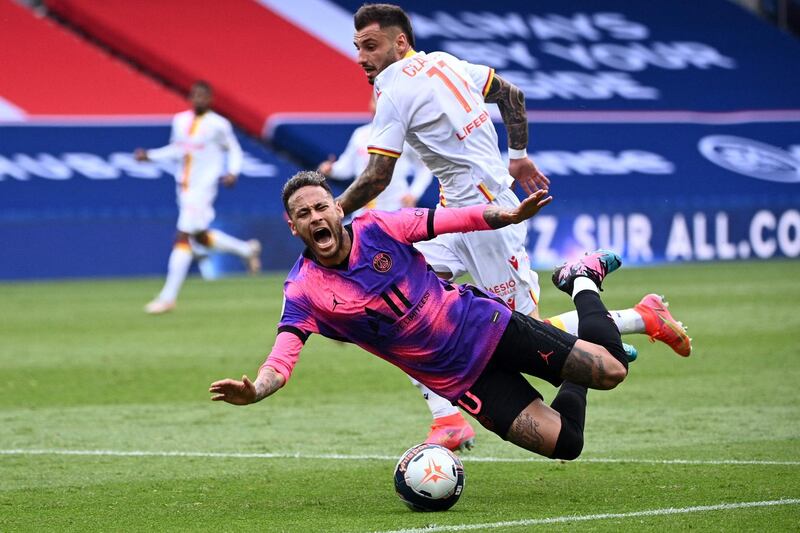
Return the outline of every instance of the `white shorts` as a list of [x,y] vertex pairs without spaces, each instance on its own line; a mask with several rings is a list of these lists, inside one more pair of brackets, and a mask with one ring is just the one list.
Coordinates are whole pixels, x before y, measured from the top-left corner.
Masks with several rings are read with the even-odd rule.
[[[454,279],[468,272],[476,285],[501,298],[513,309],[524,314],[530,314],[537,308],[540,291],[537,273],[530,270],[530,262],[525,245],[527,234],[527,225],[522,223],[497,230],[446,234],[440,235],[431,240],[418,242],[413,245],[423,254],[435,272],[450,272]],[[509,189],[496,197],[492,204],[505,207],[514,207],[520,203],[515,194]]]
[[182,232],[190,234],[195,234],[207,230],[215,217],[215,211],[213,205],[215,195],[207,193],[200,193],[192,191],[178,193],[179,215],[177,225],[177,229]]

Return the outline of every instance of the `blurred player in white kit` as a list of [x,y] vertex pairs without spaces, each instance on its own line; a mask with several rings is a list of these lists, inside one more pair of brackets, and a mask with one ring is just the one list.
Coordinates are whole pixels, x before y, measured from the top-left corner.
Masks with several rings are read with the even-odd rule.
[[[373,200],[367,203],[364,209],[377,209],[383,211],[394,211],[401,208],[415,206],[432,181],[433,175],[410,146],[406,146],[395,166],[392,180],[382,192]],[[368,165],[370,155],[367,149],[372,127],[371,122],[354,129],[345,149],[338,157],[322,162],[317,169],[328,178],[335,180],[346,180],[360,175]],[[369,105],[371,114],[375,114],[375,101],[372,97]],[[362,213],[363,208],[352,213],[353,218]],[[411,183],[407,180],[411,175]]]
[[209,227],[215,217],[214,204],[220,180],[225,187],[234,186],[242,166],[243,154],[229,121],[210,109],[213,96],[212,87],[206,81],[197,81],[192,85],[189,97],[193,109],[176,114],[173,120],[170,143],[164,147],[147,150],[138,147],[134,154],[136,161],[158,161],[171,160],[179,162],[175,172],[177,201],[179,208],[176,237],[169,260],[167,278],[159,295],[144,307],[148,314],[163,314],[175,308],[179,291],[188,274],[194,256],[193,251],[207,249],[236,255],[242,258],[249,272],[254,273],[260,271],[261,244],[255,239],[244,241]]

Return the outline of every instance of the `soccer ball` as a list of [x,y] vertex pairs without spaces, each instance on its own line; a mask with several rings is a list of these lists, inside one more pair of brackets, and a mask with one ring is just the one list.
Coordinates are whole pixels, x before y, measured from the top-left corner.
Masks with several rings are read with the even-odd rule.
[[395,467],[394,478],[396,492],[402,501],[413,511],[441,511],[449,509],[457,502],[463,491],[465,479],[462,461],[448,449],[438,445],[424,443],[412,447],[403,454]]

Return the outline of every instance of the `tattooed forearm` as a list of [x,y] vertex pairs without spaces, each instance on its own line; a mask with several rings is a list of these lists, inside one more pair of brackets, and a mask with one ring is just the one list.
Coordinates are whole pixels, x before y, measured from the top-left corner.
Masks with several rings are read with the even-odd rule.
[[536,453],[544,454],[549,451],[543,449],[544,443],[544,437],[539,431],[540,423],[531,416],[527,411],[523,410],[517,417],[512,424],[507,435],[508,440],[519,446]]
[[517,87],[495,74],[485,99],[486,102],[497,104],[508,134],[508,144],[511,149],[526,149],[528,144],[528,125],[524,93]]
[[563,378],[580,385],[589,386],[594,386],[605,381],[606,373],[605,365],[602,357],[593,354],[583,349],[577,343],[568,356],[564,364],[561,374]]
[[362,173],[347,189],[338,199],[345,214],[350,213],[363,206],[376,197],[387,187],[390,182],[397,159],[392,157],[375,154],[371,154],[367,168]]
[[262,371],[259,374],[254,384],[256,391],[256,401],[259,401],[272,394],[282,387],[285,382],[283,375],[269,367],[264,367]]
[[483,211],[483,217],[486,222],[492,229],[496,229],[504,227],[510,224],[511,222],[508,211],[490,205]]

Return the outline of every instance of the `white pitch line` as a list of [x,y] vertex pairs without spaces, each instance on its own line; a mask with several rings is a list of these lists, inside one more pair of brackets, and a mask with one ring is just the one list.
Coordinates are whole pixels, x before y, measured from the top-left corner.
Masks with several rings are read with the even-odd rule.
[[645,517],[727,510],[773,506],[796,505],[800,504],[800,499],[783,499],[778,500],[730,503],[679,508],[667,508],[621,513],[607,513],[588,515],[575,515],[537,519],[527,519],[479,524],[445,525],[440,526],[432,525],[427,527],[385,531],[378,533],[424,533],[458,531],[481,530],[494,529],[504,527],[520,527],[561,523],[582,522],[597,520],[627,518]]
[[[330,460],[367,460],[396,461],[398,456],[370,454],[359,455],[349,454],[313,454],[299,453],[241,452],[160,451],[132,450],[80,450],[58,449],[0,449],[0,455],[41,455],[86,456],[139,457],[180,457],[258,459],[307,459]],[[581,458],[575,462],[596,463],[624,463],[666,465],[745,465],[768,466],[800,466],[800,461],[754,460],[699,460],[667,459],[663,460],[630,458],[621,459],[615,458]],[[538,457],[520,458],[486,457],[465,455],[460,457],[466,462],[487,463],[527,463],[532,462],[551,463],[555,460]]]

